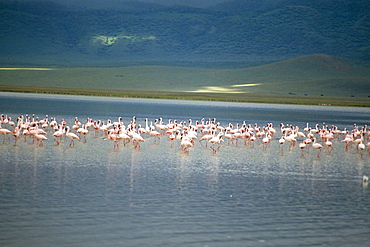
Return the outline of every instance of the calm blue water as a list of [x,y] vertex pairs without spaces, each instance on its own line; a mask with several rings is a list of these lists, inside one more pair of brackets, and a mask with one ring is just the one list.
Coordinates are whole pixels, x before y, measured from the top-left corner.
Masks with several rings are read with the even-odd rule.
[[[346,153],[344,143],[333,139],[334,148],[331,153],[324,147],[319,158],[312,147],[303,157],[297,146],[291,148],[286,144],[282,149],[276,141],[281,136],[279,129],[273,142],[266,149],[259,141],[253,145],[223,143],[219,151],[215,153],[198,143],[186,154],[177,143],[173,144],[163,136],[159,142],[148,136],[139,151],[130,144],[119,143],[119,149],[114,149],[113,142],[91,132],[85,142],[77,141],[74,147],[69,147],[69,140],[63,140],[59,146],[53,141],[52,132],[48,133],[49,138],[42,147],[23,137],[14,145],[12,136],[10,142],[0,135],[0,246],[368,246],[370,239],[370,188],[362,180],[362,175],[370,175],[370,157],[366,150],[361,154],[353,145]],[[69,126],[73,126],[73,119],[78,116],[82,123],[88,117],[95,119],[116,121],[120,116],[127,125],[134,115],[144,125],[144,117],[152,121],[161,117],[166,122],[170,119],[181,121],[215,118],[223,125],[242,123],[264,125],[270,122],[278,129],[280,123],[298,125],[303,130],[307,122],[312,126],[323,123],[351,129],[354,123],[360,126],[370,123],[370,109],[354,108],[200,102],[157,100],[78,97],[66,96],[0,93],[0,114],[8,114],[15,121],[19,115],[34,114],[41,119],[47,114],[58,119],[65,118]]]

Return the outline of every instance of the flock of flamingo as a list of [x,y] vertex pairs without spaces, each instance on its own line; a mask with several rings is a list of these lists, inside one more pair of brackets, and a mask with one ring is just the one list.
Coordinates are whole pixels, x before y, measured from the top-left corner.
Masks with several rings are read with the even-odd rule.
[[354,124],[353,128],[340,130],[336,125],[329,126],[324,123],[310,127],[308,123],[302,132],[299,127],[288,124],[280,123],[280,129],[274,129],[272,122],[262,126],[243,123],[234,125],[230,123],[225,127],[214,119],[195,121],[190,120],[179,122],[175,120],[168,120],[167,124],[160,118],[150,122],[145,117],[143,125],[139,124],[134,116],[129,123],[124,124],[121,116],[114,122],[109,119],[107,121],[95,120],[89,118],[83,123],[76,117],[69,126],[63,118],[59,121],[55,118],[51,118],[47,115],[41,119],[32,115],[18,116],[15,122],[9,115],[1,114],[0,119],[0,132],[3,136],[3,144],[13,136],[15,146],[21,137],[26,141],[30,140],[40,146],[51,138],[53,138],[57,146],[67,138],[71,139],[68,146],[74,147],[76,141],[86,141],[86,136],[90,134],[107,139],[112,140],[114,144],[114,149],[118,149],[120,144],[130,144],[136,149],[140,150],[140,144],[150,139],[154,142],[159,142],[161,138],[165,138],[171,142],[171,147],[177,141],[186,154],[190,149],[197,145],[210,148],[214,154],[220,149],[221,144],[238,146],[243,145],[254,146],[254,142],[262,145],[265,151],[273,141],[277,141],[282,151],[285,145],[291,150],[297,146],[301,151],[302,157],[311,147],[317,150],[317,155],[319,159],[321,150],[326,149],[330,154],[334,147],[334,143],[344,143],[345,152],[354,147],[362,156],[365,149],[370,154],[370,143],[369,139],[370,133],[366,125],[360,127]]

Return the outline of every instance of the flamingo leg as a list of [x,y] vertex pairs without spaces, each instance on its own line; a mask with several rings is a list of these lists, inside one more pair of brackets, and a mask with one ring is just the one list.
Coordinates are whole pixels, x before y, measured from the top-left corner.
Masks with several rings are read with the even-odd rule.
[[58,146],[60,144],[57,139],[58,138],[54,138],[54,140]]

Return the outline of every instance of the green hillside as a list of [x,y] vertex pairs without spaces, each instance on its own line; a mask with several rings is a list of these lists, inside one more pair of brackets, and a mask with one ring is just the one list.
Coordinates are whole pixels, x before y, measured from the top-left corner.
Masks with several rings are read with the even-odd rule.
[[22,68],[1,68],[0,73],[0,83],[2,90],[24,86],[28,87],[49,88],[89,89],[107,91],[135,92],[174,93],[197,94],[201,93],[212,94],[214,98],[221,94],[252,94],[259,95],[264,94],[279,95],[283,97],[294,95],[301,96],[366,97],[370,97],[370,70],[364,67],[358,66],[336,57],[321,54],[305,56],[265,65],[242,69],[202,69],[167,66],[143,66],[99,68],[38,68],[30,69]]

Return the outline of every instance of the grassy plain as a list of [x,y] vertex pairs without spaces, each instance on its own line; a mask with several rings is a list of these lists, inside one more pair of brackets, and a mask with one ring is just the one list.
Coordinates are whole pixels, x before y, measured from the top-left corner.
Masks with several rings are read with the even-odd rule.
[[311,55],[266,65],[241,69],[205,69],[165,66],[147,66],[96,68],[0,68],[0,91],[38,93],[50,93],[84,95],[128,97],[182,99],[243,102],[279,103],[296,104],[353,106],[370,107],[370,69],[353,65],[327,55]]

